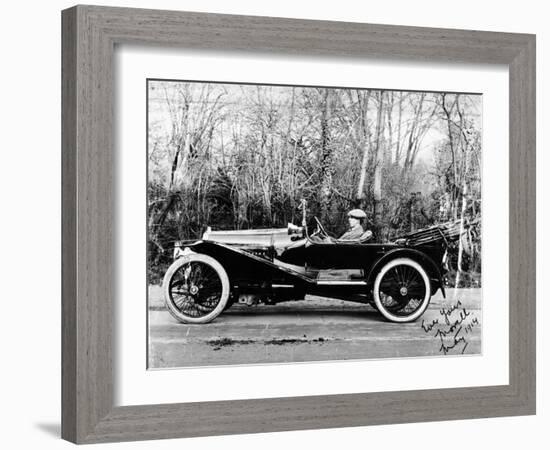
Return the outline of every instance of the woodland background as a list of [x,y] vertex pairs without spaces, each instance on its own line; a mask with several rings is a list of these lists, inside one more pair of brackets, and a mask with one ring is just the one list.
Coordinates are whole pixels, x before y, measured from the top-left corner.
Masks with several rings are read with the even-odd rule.
[[[417,92],[383,90],[227,84],[148,80],[148,268],[150,282],[158,282],[171,261],[174,240],[199,238],[207,226],[217,229],[235,229],[285,227],[289,221],[299,225],[301,218],[300,199],[307,199],[309,216],[318,216],[329,232],[339,236],[346,230],[346,212],[357,207],[365,210],[368,216],[366,227],[372,230],[377,241],[388,241],[400,235],[435,224],[462,219],[471,222],[481,218],[481,95],[472,94]],[[481,247],[479,228],[470,228],[451,250],[450,283],[462,287],[480,287]]]

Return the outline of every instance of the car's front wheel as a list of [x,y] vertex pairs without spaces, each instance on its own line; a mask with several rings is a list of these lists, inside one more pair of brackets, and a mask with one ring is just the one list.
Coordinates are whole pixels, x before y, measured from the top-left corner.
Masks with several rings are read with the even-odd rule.
[[163,282],[163,289],[166,307],[171,314],[180,322],[197,324],[210,322],[218,316],[225,308],[229,295],[230,288],[227,274],[222,265],[213,258],[207,255],[194,253],[179,258],[170,266],[165,275]]
[[396,258],[383,266],[376,277],[374,285],[373,296],[376,307],[384,317],[393,322],[407,322],[414,321],[424,313],[429,304],[431,295],[430,280],[424,268],[417,262],[409,258]]

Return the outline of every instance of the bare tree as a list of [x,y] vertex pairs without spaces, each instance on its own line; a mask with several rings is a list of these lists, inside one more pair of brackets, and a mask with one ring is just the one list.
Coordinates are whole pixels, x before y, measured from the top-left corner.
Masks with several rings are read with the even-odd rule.
[[377,229],[380,233],[382,218],[382,177],[383,153],[383,145],[382,141],[383,129],[384,101],[385,95],[385,91],[379,91],[378,96],[378,106],[376,124],[376,129],[373,156],[374,154],[374,180],[373,187],[374,209],[374,222]]
[[369,147],[367,139],[369,127],[367,118],[371,91],[367,90],[368,91],[357,91],[357,98],[359,119],[359,126],[357,127],[360,131],[356,134],[360,135],[357,143],[362,149],[362,155],[359,179],[356,196],[359,206],[364,202],[365,194],[365,183],[367,175],[367,170],[369,158]]
[[321,102],[321,118],[320,165],[320,180],[319,199],[321,215],[322,220],[328,220],[330,211],[330,200],[332,189],[332,178],[334,171],[333,146],[331,139],[330,121],[331,121],[333,105],[333,95],[331,90],[325,88],[320,90]]

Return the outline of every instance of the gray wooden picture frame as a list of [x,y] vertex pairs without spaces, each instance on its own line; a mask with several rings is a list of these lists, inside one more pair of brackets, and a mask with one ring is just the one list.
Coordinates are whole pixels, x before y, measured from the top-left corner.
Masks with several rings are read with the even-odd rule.
[[[535,414],[535,35],[304,20],[87,6],[78,6],[62,11],[62,425],[62,438],[78,443],[86,443],[263,432]],[[236,51],[260,51],[266,54],[364,58],[377,57],[422,61],[503,64],[509,67],[509,207],[510,255],[509,302],[509,384],[496,386],[225,401],[115,407],[113,401],[113,326],[115,267],[113,259],[114,199],[113,165],[116,149],[113,143],[113,56],[115,45],[122,43]]]

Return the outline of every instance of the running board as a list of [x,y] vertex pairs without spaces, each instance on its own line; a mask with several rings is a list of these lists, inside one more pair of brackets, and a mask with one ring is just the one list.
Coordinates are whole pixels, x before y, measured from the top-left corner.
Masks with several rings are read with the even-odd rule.
[[362,280],[353,281],[349,280],[318,280],[317,279],[316,284],[322,286],[354,286],[367,285],[367,282]]
[[[363,280],[314,280],[313,283],[318,286],[366,286],[367,282]],[[294,288],[294,285],[282,284],[272,284],[271,287],[275,289],[288,288]]]

